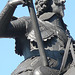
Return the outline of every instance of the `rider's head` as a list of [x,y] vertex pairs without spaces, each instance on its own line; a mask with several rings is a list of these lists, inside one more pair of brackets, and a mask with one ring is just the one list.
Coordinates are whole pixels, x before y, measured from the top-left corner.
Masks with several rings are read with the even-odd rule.
[[63,17],[64,15],[64,11],[65,7],[64,2],[65,4],[65,0],[37,0],[35,1],[35,5],[37,12],[38,17],[39,16],[46,12],[55,12],[53,13],[58,14]]

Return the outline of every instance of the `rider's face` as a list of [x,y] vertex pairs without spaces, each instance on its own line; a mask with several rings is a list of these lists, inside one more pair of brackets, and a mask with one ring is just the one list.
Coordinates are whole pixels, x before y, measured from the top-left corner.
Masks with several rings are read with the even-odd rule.
[[67,1],[64,0],[53,0],[53,2],[51,6],[53,10],[53,12],[59,14],[63,17],[64,15],[64,11],[65,7],[64,3]]

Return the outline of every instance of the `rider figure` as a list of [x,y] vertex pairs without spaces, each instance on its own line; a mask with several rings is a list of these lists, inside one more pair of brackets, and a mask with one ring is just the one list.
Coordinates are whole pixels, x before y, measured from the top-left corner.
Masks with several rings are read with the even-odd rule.
[[[67,1],[63,0],[36,0],[35,3],[35,5],[37,13],[37,18],[39,23],[39,27],[42,37],[44,45],[45,50],[49,63],[49,67],[53,69],[59,70],[61,65],[62,59],[64,53],[65,47],[69,36],[70,37],[71,37],[69,31],[67,29],[66,25],[63,21],[64,11],[65,7],[64,3]],[[39,64],[41,63],[41,59],[40,59],[37,45],[34,31],[32,26],[32,22],[30,17],[23,17],[19,18],[13,17],[13,14],[17,6],[21,4],[24,4],[24,1],[22,0],[12,0],[8,1],[8,2],[3,10],[0,14],[0,37],[11,38],[15,38],[16,49],[15,52],[20,55],[23,55],[26,61],[20,64],[20,65],[12,74],[12,75],[16,75],[18,73],[19,75],[25,66],[26,69],[24,71],[24,75],[29,75],[27,74],[32,75],[27,72],[30,71],[31,71],[31,74],[33,70],[43,64]],[[72,60],[67,60],[68,62],[66,63],[68,64],[72,62]],[[25,65],[23,68],[23,64]],[[17,71],[18,69],[19,67],[19,71]],[[34,60],[35,62],[35,63],[33,62]],[[37,62],[40,61],[40,63]],[[66,66],[67,69],[67,64]]]

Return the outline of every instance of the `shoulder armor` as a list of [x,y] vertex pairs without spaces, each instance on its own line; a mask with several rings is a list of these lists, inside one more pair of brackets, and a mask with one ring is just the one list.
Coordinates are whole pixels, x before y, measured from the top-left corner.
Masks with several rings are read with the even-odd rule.
[[[42,38],[45,42],[46,40],[51,38],[54,34],[54,30],[52,28],[50,24],[46,24],[45,22],[38,19],[39,23],[39,26],[42,37]],[[28,35],[28,39],[30,39],[32,41],[36,41],[34,30],[32,30]]]
[[[65,32],[62,28],[58,27],[51,23],[47,21],[42,21],[39,19],[38,19],[40,31],[42,36],[42,38],[44,41],[48,41],[47,40],[52,38],[52,36],[53,38],[55,34],[62,42],[63,40],[63,43],[66,43],[67,41],[67,36]],[[32,41],[36,41],[34,30],[32,30],[28,35],[28,39],[30,39]]]

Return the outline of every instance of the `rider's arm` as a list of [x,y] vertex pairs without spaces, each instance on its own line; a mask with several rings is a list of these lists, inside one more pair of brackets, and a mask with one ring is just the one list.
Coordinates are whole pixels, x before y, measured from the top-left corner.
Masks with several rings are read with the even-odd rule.
[[0,14],[0,37],[3,37],[6,33],[10,23],[12,17],[15,10],[17,6],[17,5],[22,4],[23,4],[23,1],[21,0],[12,0],[8,1],[8,2],[3,10]]
[[12,16],[16,7],[14,7],[11,5],[7,3],[5,7],[1,13],[0,14],[0,34],[2,37],[3,33],[4,35],[8,27],[8,25],[10,22]]

